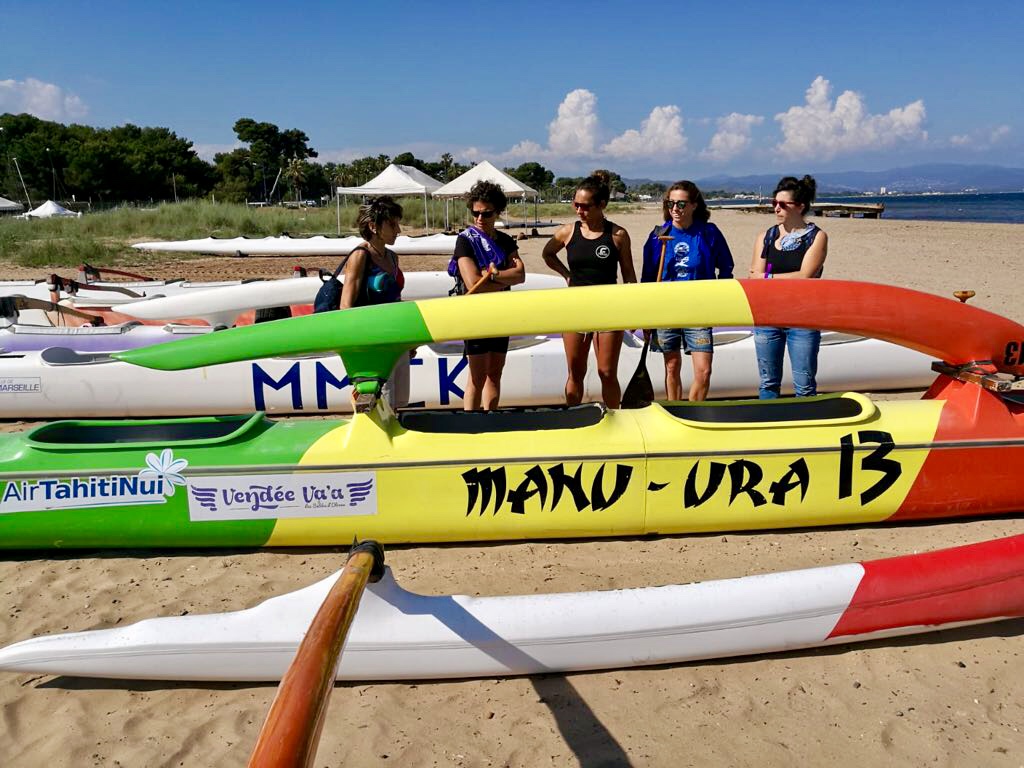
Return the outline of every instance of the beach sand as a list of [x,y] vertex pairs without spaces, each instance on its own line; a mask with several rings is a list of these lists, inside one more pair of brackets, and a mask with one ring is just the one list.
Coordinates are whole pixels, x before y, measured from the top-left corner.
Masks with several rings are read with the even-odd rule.
[[[1014,766],[1023,765],[1024,619],[868,644],[664,667],[509,679],[338,685],[333,693],[315,765],[490,766],[610,766],[969,765]],[[1019,517],[947,523],[646,538],[628,540],[389,548],[387,559],[403,587],[425,593],[510,594],[632,587],[688,582],[898,555],[975,542],[1022,531]],[[244,766],[276,689],[270,684],[186,684],[109,681],[0,674],[0,749],[8,766]],[[0,645],[45,633],[109,627],[155,616],[235,610],[317,581],[341,566],[345,547],[312,550],[46,553],[6,556],[0,562],[3,591]],[[973,304],[1024,321],[1013,273],[1024,246],[1024,226],[1014,225],[827,219],[819,222],[831,238],[825,276],[886,282],[945,295],[963,287],[978,291]],[[209,259],[162,263],[140,258],[140,263],[166,277],[284,276],[292,268],[290,259]],[[737,259],[737,275],[745,277],[755,237],[773,222],[770,216],[714,211]],[[658,211],[616,217],[632,234],[635,257]],[[543,238],[520,243],[528,268],[541,271]],[[403,260],[406,268],[439,268],[444,259]],[[4,277],[36,273],[0,265]],[[26,426],[8,421],[0,429],[11,431]]]

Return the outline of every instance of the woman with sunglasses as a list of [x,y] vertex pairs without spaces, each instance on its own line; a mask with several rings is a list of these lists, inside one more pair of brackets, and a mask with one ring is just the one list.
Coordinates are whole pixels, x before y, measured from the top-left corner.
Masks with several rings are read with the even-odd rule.
[[[475,293],[506,291],[525,280],[525,269],[514,238],[496,229],[496,218],[507,208],[507,197],[498,185],[487,181],[479,181],[471,188],[466,205],[474,222],[459,234],[448,272],[457,281],[453,294],[464,295],[472,288]],[[465,411],[484,410],[489,411],[498,408],[500,396],[500,383],[509,343],[509,337],[465,340],[465,355],[468,362],[469,374],[464,395],[464,407]]]
[[[604,171],[596,171],[579,185],[575,191],[573,205],[578,217],[577,222],[560,226],[543,249],[543,257],[547,266],[562,276],[570,287],[615,284],[620,270],[624,283],[636,283],[636,277],[632,261],[630,239],[626,230],[605,218],[604,212],[610,198],[609,174]],[[604,402],[609,408],[619,408],[621,399],[621,391],[617,376],[618,362],[621,350],[623,331],[595,333],[564,333],[563,339],[567,360],[568,374],[564,392],[567,405],[578,405],[582,399],[591,343],[593,341]],[[566,249],[568,265],[564,264],[557,255],[562,248]]]
[[[801,180],[789,175],[781,179],[774,190],[772,202],[777,223],[755,240],[750,274],[752,278],[777,279],[812,279],[821,277],[828,246],[827,233],[805,219],[815,198],[816,181],[806,174]],[[783,357],[788,347],[796,396],[812,396],[816,394],[816,375],[820,336],[820,330],[793,328],[765,328],[755,329],[755,341],[760,377],[759,398],[772,399],[779,397],[783,370]]]
[[[725,237],[715,224],[709,223],[710,213],[700,190],[692,181],[682,180],[669,187],[663,198],[663,225],[655,227],[644,246],[642,282],[666,282],[732,278],[734,262]],[[681,349],[692,358],[693,378],[688,394],[690,401],[706,400],[710,385],[713,355],[712,328],[665,328],[653,331],[651,348],[664,356],[666,392],[669,400],[680,400],[682,396],[681,375]]]

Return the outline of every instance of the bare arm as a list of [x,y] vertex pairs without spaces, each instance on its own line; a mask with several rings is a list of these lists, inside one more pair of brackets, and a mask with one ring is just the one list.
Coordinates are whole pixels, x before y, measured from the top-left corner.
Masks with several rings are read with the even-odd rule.
[[520,259],[518,249],[507,256],[507,261],[510,266],[497,272],[495,276],[495,282],[499,287],[510,286],[520,284],[525,281],[525,266],[522,260]]
[[356,299],[362,288],[363,276],[365,271],[366,259],[370,257],[365,249],[359,248],[351,253],[344,270],[344,281],[340,303],[340,309],[352,308]]
[[755,237],[750,273],[750,277],[756,279],[763,279],[766,269],[766,261],[762,258],[762,254],[764,246],[764,232]]
[[570,273],[566,265],[559,259],[557,254],[565,247],[571,234],[572,230],[571,225],[563,225],[557,229],[552,237],[544,247],[542,255],[546,265],[568,282],[570,278]]
[[821,270],[827,254],[827,234],[823,231],[819,230],[812,244],[802,259],[800,271],[796,272],[773,275],[773,279],[804,279],[817,277]]
[[637,279],[633,262],[631,251],[631,241],[628,233],[623,227],[618,227],[613,233],[613,241],[616,245],[619,251],[619,262],[623,280],[623,283],[636,283]]

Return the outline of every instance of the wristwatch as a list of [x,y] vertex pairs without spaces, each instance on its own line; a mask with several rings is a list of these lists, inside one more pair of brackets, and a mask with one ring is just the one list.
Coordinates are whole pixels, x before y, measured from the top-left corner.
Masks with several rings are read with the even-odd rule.
[[489,274],[489,278],[490,282],[496,282],[496,280],[497,272],[491,271]]

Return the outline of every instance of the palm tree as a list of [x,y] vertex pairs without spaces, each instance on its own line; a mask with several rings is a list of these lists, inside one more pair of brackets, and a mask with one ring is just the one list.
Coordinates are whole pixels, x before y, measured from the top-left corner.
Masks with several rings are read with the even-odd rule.
[[306,178],[306,163],[302,159],[296,158],[289,160],[283,172],[284,177],[289,181],[295,192],[296,203],[301,201],[301,186],[304,182]]

